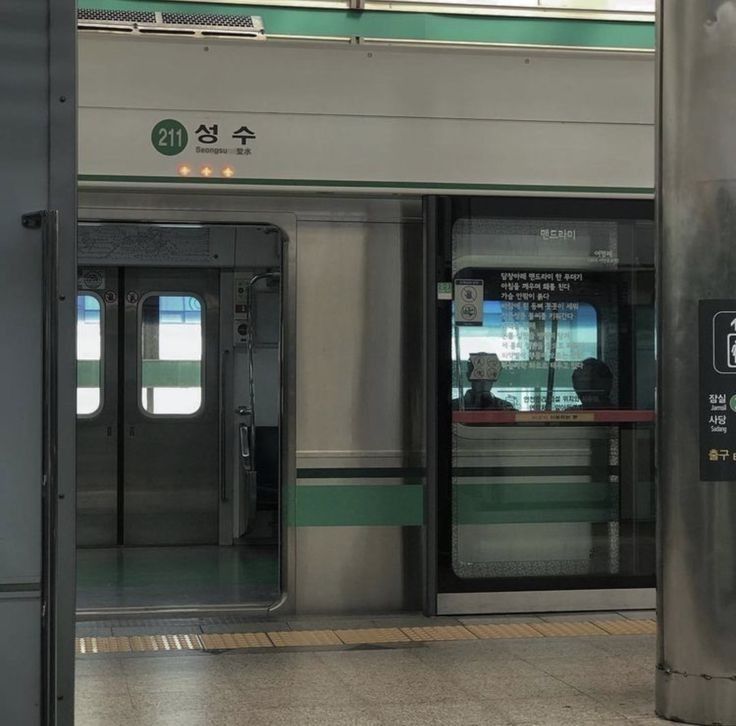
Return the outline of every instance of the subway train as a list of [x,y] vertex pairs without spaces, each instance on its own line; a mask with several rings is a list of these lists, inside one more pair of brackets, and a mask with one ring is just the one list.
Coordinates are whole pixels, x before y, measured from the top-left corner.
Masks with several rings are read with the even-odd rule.
[[269,36],[269,18],[246,20],[245,6],[232,6],[229,16],[144,17],[92,5],[79,11],[79,205],[77,328],[77,616],[265,611],[344,613],[420,610],[432,615],[652,608],[654,595],[654,56],[633,22],[629,46],[600,37],[575,46],[559,37],[560,20],[548,19],[511,43],[408,42],[401,34],[352,42],[332,28],[310,39]]

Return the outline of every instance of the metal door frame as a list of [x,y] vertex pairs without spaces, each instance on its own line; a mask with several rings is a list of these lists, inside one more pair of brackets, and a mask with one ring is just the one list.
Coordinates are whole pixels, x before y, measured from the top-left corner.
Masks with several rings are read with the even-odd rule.
[[[296,550],[295,531],[290,514],[295,507],[296,457],[296,297],[297,227],[295,214],[273,211],[259,212],[235,210],[215,195],[172,193],[151,193],[145,197],[146,206],[132,206],[119,207],[105,205],[85,207],[82,203],[78,210],[78,223],[115,224],[128,223],[141,225],[194,224],[209,226],[227,225],[232,226],[265,225],[279,229],[282,236],[282,311],[281,398],[281,499],[279,552],[281,597],[269,606],[241,605],[208,606],[208,611],[227,612],[253,611],[260,612],[292,612],[295,608],[295,566]],[[156,613],[181,614],[200,612],[202,608],[183,607],[177,608],[156,609]]]

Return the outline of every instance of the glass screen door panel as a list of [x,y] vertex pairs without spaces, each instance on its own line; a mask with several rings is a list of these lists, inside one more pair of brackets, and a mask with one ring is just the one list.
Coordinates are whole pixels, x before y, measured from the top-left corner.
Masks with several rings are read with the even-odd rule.
[[654,570],[653,422],[654,418],[654,318],[653,226],[644,209],[615,203],[550,200],[460,200],[451,204],[452,215],[438,241],[444,263],[438,282],[451,282],[452,299],[438,302],[440,446],[449,453],[449,462],[439,476],[439,592],[606,588],[652,586]]

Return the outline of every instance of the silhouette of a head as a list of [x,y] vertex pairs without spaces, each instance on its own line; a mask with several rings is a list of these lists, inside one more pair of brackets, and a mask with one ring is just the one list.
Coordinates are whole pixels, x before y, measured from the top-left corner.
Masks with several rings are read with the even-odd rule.
[[584,408],[595,408],[610,405],[610,398],[613,381],[612,372],[606,363],[595,358],[589,358],[582,361],[575,369],[572,374],[572,381],[574,389]]

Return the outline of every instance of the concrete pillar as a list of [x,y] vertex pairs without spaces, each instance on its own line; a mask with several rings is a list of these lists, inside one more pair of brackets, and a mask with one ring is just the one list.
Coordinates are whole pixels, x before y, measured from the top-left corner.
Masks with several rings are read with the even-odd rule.
[[736,3],[731,0],[659,0],[659,59],[658,186],[660,234],[658,294],[658,468],[659,524],[657,712],[665,718],[699,724],[736,724]]

